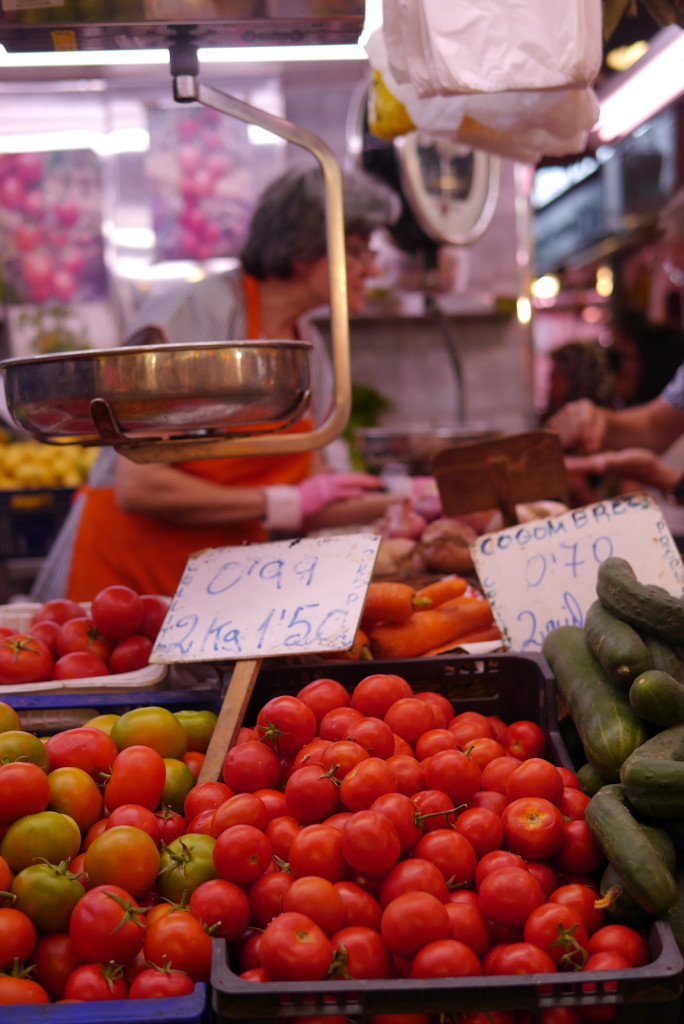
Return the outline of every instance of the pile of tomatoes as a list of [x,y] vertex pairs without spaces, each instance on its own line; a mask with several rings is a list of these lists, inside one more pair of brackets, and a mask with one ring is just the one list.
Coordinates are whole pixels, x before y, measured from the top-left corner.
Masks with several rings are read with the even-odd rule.
[[[546,735],[537,724],[455,709],[439,692],[415,693],[401,675],[381,673],[366,676],[350,691],[332,679],[319,678],[293,695],[274,696],[261,706],[253,726],[243,726],[224,761],[221,781],[196,782],[213,725],[210,712],[139,708],[40,740],[0,716],[0,889],[11,894],[0,907],[0,1001],[96,1000],[180,994],[211,978],[212,937],[225,939],[231,971],[257,986],[262,982],[330,981],[337,993],[352,980],[454,978],[592,970],[625,971],[650,962],[649,947],[640,932],[609,921],[598,903],[597,874],[606,864],[582,817],[588,800],[573,772],[546,759]],[[544,1009],[543,1024],[616,1019],[614,1005]],[[525,1015],[495,1010],[458,1016],[460,1024],[525,1022]],[[418,1013],[371,1015],[366,1024],[428,1024],[434,1017]],[[292,1019],[343,1024],[345,1015]]]
[[169,608],[169,599],[158,595],[140,595],[127,586],[113,585],[102,589],[94,597],[90,608],[68,599],[49,600],[38,607],[26,632],[7,625],[0,625],[0,685],[15,685],[45,681],[96,677],[138,671],[146,666],[156,638]]

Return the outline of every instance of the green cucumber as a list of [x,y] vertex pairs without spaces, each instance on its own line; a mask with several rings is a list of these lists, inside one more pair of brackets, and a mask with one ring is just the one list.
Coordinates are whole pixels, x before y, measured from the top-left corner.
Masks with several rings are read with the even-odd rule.
[[618,783],[603,786],[591,799],[585,810],[585,818],[595,840],[617,872],[625,888],[642,909],[656,917],[666,913],[675,904],[677,888],[674,876],[657,848],[631,812],[624,787]]
[[670,594],[661,587],[639,582],[630,564],[623,558],[612,556],[599,565],[597,576],[596,593],[601,604],[616,617],[628,623],[640,632],[648,632],[676,645],[684,642],[684,599]]
[[627,757],[649,737],[646,725],[631,708],[626,694],[611,683],[604,669],[590,648],[582,627],[568,625],[558,627],[548,633],[543,642],[542,651],[556,679],[558,689],[566,704],[582,741],[587,760],[606,782],[618,782],[621,765]]
[[[608,863],[601,877],[600,884],[601,900],[597,905],[603,908],[611,921],[635,927],[647,924],[653,918],[637,902],[626,888],[620,875],[612,864]],[[674,873],[677,859],[674,841],[663,828],[641,824],[641,829],[661,856],[668,870]]]
[[661,639],[652,634],[644,633],[643,638],[651,658],[653,668],[667,672],[679,682],[684,683],[684,657],[680,648]]
[[577,775],[579,779],[583,792],[591,797],[606,783],[602,777],[591,764],[586,763],[577,770]]
[[661,731],[634,750],[625,760],[620,775],[630,804],[640,813],[654,818],[673,819],[684,817],[684,724],[679,724]]
[[652,667],[652,660],[645,642],[634,628],[614,615],[597,600],[590,605],[585,615],[584,630],[590,647],[613,683],[623,689],[628,689],[632,681],[639,675]]
[[679,682],[670,673],[657,669],[651,669],[639,675],[631,684],[628,695],[630,704],[637,714],[648,722],[665,728],[684,723],[684,684]]

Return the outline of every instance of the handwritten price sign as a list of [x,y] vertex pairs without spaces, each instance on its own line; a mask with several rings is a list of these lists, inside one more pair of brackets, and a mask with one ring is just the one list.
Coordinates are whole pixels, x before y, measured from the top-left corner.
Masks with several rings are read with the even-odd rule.
[[612,555],[628,560],[640,582],[660,585],[673,595],[682,596],[684,574],[682,560],[658,504],[647,493],[636,493],[582,507],[560,515],[532,521],[479,537],[470,547],[481,585],[492,606],[495,617],[503,636],[513,650],[540,652],[544,638],[552,629],[565,624],[583,625],[586,611],[596,597],[596,581],[599,564]]
[[150,657],[152,663],[165,663],[262,658],[281,655],[345,650],[351,647],[360,619],[381,537],[369,534],[352,534],[241,546],[209,549],[190,558]]

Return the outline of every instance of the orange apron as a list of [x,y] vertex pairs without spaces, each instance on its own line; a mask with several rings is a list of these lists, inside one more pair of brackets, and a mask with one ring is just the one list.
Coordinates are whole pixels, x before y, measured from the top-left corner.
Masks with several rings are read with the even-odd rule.
[[[85,500],[74,546],[66,596],[76,601],[89,601],[103,587],[114,584],[127,584],[139,593],[174,594],[188,558],[192,553],[205,548],[262,542],[268,539],[261,520],[247,520],[222,526],[185,526],[166,522],[153,516],[122,511],[117,504],[114,488],[96,488],[87,486],[83,490]],[[297,484],[311,473],[312,452],[279,455],[212,459],[176,463],[175,467],[187,473],[226,486],[264,487],[273,484]],[[244,274],[249,338],[258,338],[261,334],[257,281]],[[313,424],[310,419],[302,419],[289,430],[310,429]]]

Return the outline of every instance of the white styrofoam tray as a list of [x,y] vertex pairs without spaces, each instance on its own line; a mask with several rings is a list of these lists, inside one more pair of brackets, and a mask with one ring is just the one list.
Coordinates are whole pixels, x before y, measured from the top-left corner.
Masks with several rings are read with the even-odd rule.
[[[113,674],[111,675],[10,685],[0,685],[0,699],[7,694],[34,693],[95,693],[125,690],[145,690],[158,688],[167,673],[167,665],[152,664],[134,672]],[[26,631],[30,625],[36,611],[42,606],[38,603],[18,602],[0,606],[0,625],[14,628],[21,632]],[[83,604],[84,614],[89,614],[90,605]]]

